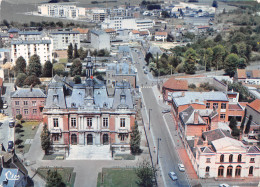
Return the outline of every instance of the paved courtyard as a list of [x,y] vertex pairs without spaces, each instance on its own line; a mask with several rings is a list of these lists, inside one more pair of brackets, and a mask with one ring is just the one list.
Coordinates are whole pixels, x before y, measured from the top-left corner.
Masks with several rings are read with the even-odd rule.
[[66,160],[112,160],[112,156],[110,150],[110,145],[103,145],[99,146],[95,145],[83,145],[81,146],[77,145],[74,145],[70,146],[70,153]]

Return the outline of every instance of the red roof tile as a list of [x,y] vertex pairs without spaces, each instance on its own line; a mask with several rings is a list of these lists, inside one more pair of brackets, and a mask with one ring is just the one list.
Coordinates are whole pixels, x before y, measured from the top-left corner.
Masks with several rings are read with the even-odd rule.
[[167,32],[156,32],[155,35],[158,36],[167,36]]
[[255,78],[260,78],[260,70],[252,70],[252,77]]
[[163,87],[176,90],[188,90],[188,81],[186,80],[178,80],[174,78],[171,78],[167,80],[163,85]]
[[260,113],[260,99],[257,99],[252,102],[247,105],[252,108],[258,112]]
[[108,28],[104,30],[106,33],[116,32],[116,30],[111,28]]
[[237,69],[237,78],[241,78],[239,79],[244,78],[244,79],[247,78],[246,74],[246,70],[244,69]]
[[137,30],[132,30],[131,32],[134,34],[139,34],[141,33]]

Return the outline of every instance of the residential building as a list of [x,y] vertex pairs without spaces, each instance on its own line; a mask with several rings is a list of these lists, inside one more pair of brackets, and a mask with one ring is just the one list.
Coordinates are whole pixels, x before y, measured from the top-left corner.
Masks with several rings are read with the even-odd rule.
[[46,97],[45,93],[39,88],[19,88],[19,89],[12,93],[11,96],[11,100],[12,112],[14,119],[17,115],[21,114],[24,120],[41,120],[43,119],[43,115],[42,111],[45,103]]
[[229,178],[260,178],[260,171],[259,167],[260,161],[260,149],[256,146],[250,146],[245,145],[240,141],[232,138],[229,132],[218,129],[207,131],[208,132],[203,132],[202,137],[196,137],[190,140],[186,139],[184,141],[185,147],[190,158],[192,164],[199,178],[214,178],[218,179]]
[[17,28],[10,28],[8,31],[9,37],[12,38],[18,38],[19,36],[19,34],[18,34],[20,30]]
[[115,29],[111,29],[110,28],[103,30],[108,34],[110,35],[110,41],[112,41],[116,39],[116,36],[117,34]]
[[40,57],[41,64],[44,65],[45,62],[48,61],[52,61],[53,43],[51,39],[47,37],[40,40],[15,40],[11,42],[11,62],[14,64],[18,57],[19,58],[21,55],[26,61],[28,65],[30,57],[36,54]]
[[92,9],[88,9],[87,12],[87,17],[91,20],[96,22],[100,22],[104,21],[107,16],[108,16],[107,9],[101,9],[96,8]]
[[[188,81],[186,80],[178,80],[174,78],[171,78],[169,79],[165,82],[164,83],[162,87],[162,92],[164,101],[169,101],[168,98],[169,94],[170,96],[172,92],[188,91]],[[171,96],[170,99],[171,101]]]
[[18,32],[19,38],[19,39],[24,40],[40,40],[42,39],[42,35],[43,33],[39,31],[20,31]]
[[134,66],[128,63],[110,63],[112,64],[107,64],[106,75],[107,86],[110,86],[115,87],[118,82],[126,81],[129,82],[132,88],[136,88],[136,70]]
[[164,41],[162,42],[166,41],[168,34],[167,32],[155,32],[155,41]]
[[50,3],[46,4],[43,4],[39,6],[38,7],[38,14],[45,16],[63,18],[73,18],[73,19],[81,17],[85,17],[85,8],[81,7],[77,7],[76,5],[65,3]]
[[4,48],[0,48],[0,64],[2,64],[6,62],[10,62],[11,58],[10,60],[10,49]]
[[118,30],[124,29],[129,30],[146,30],[153,27],[154,23],[153,20],[147,19],[138,19],[126,17],[109,17],[104,20],[101,25],[101,28],[104,29],[110,28]]
[[101,30],[91,30],[91,44],[93,48],[98,50],[105,49],[109,51],[110,51],[110,35]]
[[16,154],[10,153],[6,151],[2,151],[6,148],[2,148],[2,144],[0,147],[0,186],[7,187],[17,187],[27,186],[28,172],[24,166],[23,166],[22,162],[18,157]]
[[80,34],[80,41],[90,41],[90,30],[86,28],[81,28],[77,27],[79,28],[73,28],[73,31],[78,31]]
[[79,50],[80,46],[80,32],[76,31],[69,31],[59,30],[57,31],[51,32],[49,33],[53,40],[53,49],[56,50],[67,50],[69,45],[72,44],[74,48],[75,43],[77,46]]
[[238,68],[234,77],[235,80],[239,82],[246,83],[244,84],[260,85],[260,71],[259,69],[253,70],[239,69]]
[[113,97],[108,97],[106,87],[103,82],[96,79],[88,78],[81,84],[70,85],[64,81],[55,81],[58,79],[52,79],[48,86],[48,93],[45,106],[43,110],[44,116],[44,122],[48,124],[48,128],[51,134],[54,150],[63,150],[67,149],[69,145],[83,145],[87,146],[92,145],[96,145],[101,146],[110,144],[113,150],[130,150],[130,138],[131,128],[134,126],[136,114],[132,97],[129,83],[124,82],[117,84]]
[[191,106],[195,109],[211,109],[215,111],[217,116],[216,119],[217,122],[226,122],[230,121],[231,116],[236,118],[238,122],[241,122],[244,114],[244,107],[243,107],[238,103],[229,103],[229,99],[226,93],[222,92],[216,92],[212,91],[214,92],[174,92],[171,94],[172,100],[171,102],[173,110],[172,110],[175,118],[177,120],[179,113]]
[[246,105],[246,120],[244,125],[246,126],[246,124],[247,124],[250,117],[251,115],[252,121],[251,119],[250,131],[254,131],[260,133],[260,116],[259,118],[260,114],[260,99],[257,99],[252,102]]

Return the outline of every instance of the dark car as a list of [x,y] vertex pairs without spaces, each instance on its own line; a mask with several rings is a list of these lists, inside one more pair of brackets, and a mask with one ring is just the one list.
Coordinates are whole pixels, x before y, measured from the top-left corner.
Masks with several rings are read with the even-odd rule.
[[14,148],[14,144],[13,141],[9,141],[8,143],[8,147],[7,151],[9,152],[13,152]]

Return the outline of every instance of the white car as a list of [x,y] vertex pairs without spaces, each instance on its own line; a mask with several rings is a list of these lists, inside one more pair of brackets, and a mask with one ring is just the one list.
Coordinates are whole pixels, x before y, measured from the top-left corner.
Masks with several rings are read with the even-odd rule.
[[181,172],[185,172],[185,168],[183,164],[178,164],[178,167]]
[[169,172],[168,174],[170,178],[174,181],[178,179],[176,174],[173,172]]
[[4,105],[3,103],[3,109],[7,109],[8,107],[9,106],[5,103]]

